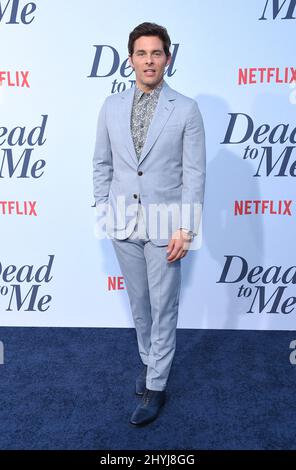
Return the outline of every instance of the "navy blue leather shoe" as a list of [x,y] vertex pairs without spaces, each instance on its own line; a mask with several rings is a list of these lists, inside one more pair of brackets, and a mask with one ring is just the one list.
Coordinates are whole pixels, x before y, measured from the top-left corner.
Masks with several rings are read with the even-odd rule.
[[135,392],[137,396],[143,396],[144,393],[146,388],[146,382],[147,366],[145,365],[142,371],[136,379],[136,385]]
[[131,417],[130,423],[136,426],[144,425],[149,423],[156,419],[161,409],[165,402],[165,390],[161,391],[146,389],[144,393],[140,404],[136,408]]

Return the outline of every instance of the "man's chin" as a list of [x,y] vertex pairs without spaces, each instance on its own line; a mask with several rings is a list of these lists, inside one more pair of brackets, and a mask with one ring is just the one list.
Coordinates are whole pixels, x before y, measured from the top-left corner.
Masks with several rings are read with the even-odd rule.
[[161,80],[161,78],[149,77],[145,77],[142,79],[142,83],[147,86],[153,87],[157,85]]

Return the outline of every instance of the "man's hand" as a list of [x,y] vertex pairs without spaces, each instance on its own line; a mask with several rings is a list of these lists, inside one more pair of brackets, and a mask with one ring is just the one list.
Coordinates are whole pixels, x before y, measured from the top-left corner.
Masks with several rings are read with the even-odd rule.
[[176,260],[184,257],[187,253],[191,240],[191,236],[181,229],[178,229],[173,235],[168,245],[167,252],[169,255],[167,259],[167,261],[171,263],[172,262],[176,261]]

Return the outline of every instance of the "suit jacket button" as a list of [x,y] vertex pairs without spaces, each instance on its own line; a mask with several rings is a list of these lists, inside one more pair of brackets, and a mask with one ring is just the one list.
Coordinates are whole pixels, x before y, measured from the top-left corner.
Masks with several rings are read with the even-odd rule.
[[136,200],[138,196],[137,195],[137,194],[133,194],[133,196]]
[[140,176],[144,174],[143,173],[142,171],[138,171],[138,175]]

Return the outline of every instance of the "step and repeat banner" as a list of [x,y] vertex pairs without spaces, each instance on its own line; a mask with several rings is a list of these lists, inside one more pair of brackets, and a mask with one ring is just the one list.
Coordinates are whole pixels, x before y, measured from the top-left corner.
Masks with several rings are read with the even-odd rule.
[[207,176],[202,228],[196,247],[182,261],[182,286],[178,326],[182,328],[294,329],[296,314],[295,202],[296,198],[296,64],[295,60],[296,0],[246,0],[206,1],[152,0],[148,3],[92,0],[0,0],[0,325],[12,326],[133,327],[124,281],[110,239],[98,239],[92,185],[92,163],[98,114],[105,97],[134,86],[136,77],[128,62],[127,38],[135,26],[145,21],[155,22],[166,27],[171,38],[172,61],[163,77],[171,87],[197,101],[204,119],[207,149]]

